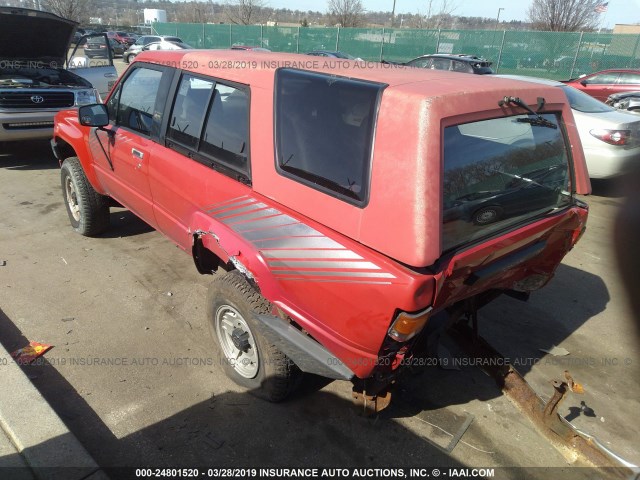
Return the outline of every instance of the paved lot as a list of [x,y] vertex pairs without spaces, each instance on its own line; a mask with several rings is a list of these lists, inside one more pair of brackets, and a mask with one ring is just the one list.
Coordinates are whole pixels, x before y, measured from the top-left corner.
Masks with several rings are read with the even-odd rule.
[[[306,378],[301,392],[288,402],[274,405],[255,399],[226,379],[212,358],[204,311],[206,290],[211,277],[198,275],[190,258],[126,210],[111,209],[112,229],[100,238],[84,238],[72,232],[62,200],[58,167],[46,144],[29,143],[0,152],[0,341],[10,351],[34,340],[55,345],[44,362],[27,368],[28,376],[101,466],[360,466],[455,466],[459,467],[538,466],[567,467],[563,458],[533,430],[530,424],[477,367],[463,366],[457,372],[431,368],[403,383],[392,408],[375,419],[362,418],[350,403],[350,384]],[[524,364],[520,369],[543,397],[551,396],[550,379],[560,378],[567,367],[587,391],[583,396],[569,395],[561,413],[625,458],[640,464],[638,414],[640,410],[639,347],[610,250],[610,224],[619,200],[612,196],[592,196],[589,229],[579,245],[568,255],[553,281],[526,304],[503,297],[482,311],[480,333],[505,355]],[[473,416],[472,424],[450,455],[433,445],[446,445],[469,414]],[[540,351],[557,345],[570,353],[558,358]],[[589,477],[589,472],[572,469],[562,476]],[[544,471],[530,470],[528,476],[547,479]]]

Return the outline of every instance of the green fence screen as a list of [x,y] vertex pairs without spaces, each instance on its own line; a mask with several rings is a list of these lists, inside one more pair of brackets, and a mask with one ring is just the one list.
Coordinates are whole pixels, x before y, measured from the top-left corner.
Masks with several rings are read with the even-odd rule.
[[428,30],[373,28],[324,28],[244,25],[157,23],[152,27],[159,35],[174,35],[196,48],[228,48],[234,45],[260,46],[279,52],[304,53],[318,49],[342,51],[365,60],[378,61],[383,59],[391,61],[406,61],[423,54],[436,53],[463,53],[481,56],[493,62],[494,69],[499,73],[515,73],[555,79],[566,79],[608,68],[640,68],[640,35],[616,35],[605,33],[475,30]]

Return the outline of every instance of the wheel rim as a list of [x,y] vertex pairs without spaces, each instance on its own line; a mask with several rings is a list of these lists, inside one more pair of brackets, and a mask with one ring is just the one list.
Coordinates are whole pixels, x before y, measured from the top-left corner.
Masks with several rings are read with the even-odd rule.
[[81,214],[80,211],[80,206],[78,200],[77,192],[73,183],[71,177],[67,177],[65,183],[65,190],[67,202],[69,210],[75,221],[80,221]]
[[489,223],[492,221],[494,221],[497,216],[497,211],[493,209],[488,209],[490,210],[485,210],[479,213],[476,217],[476,222],[482,224]]
[[240,313],[234,308],[228,305],[223,305],[218,308],[215,314],[215,328],[219,343],[227,360],[233,369],[241,376],[249,379],[253,378],[257,375],[259,368],[259,358],[254,337],[247,323]]

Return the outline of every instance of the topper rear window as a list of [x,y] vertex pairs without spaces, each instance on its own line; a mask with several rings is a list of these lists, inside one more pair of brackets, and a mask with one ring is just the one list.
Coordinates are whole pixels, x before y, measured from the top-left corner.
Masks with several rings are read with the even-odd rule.
[[311,187],[363,207],[368,197],[369,177],[374,130],[380,94],[385,85],[375,83],[292,69],[279,69],[276,75],[276,140],[277,164],[279,172]]
[[443,251],[462,246],[556,209],[568,206],[571,201],[569,161],[567,145],[561,128],[549,128],[560,123],[559,116],[552,114],[542,114],[543,121],[534,121],[528,114],[487,120],[446,127],[444,133],[443,223]]

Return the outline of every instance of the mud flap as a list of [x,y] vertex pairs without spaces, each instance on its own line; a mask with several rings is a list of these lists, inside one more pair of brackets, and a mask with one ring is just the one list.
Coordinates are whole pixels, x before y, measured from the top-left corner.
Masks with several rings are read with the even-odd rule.
[[355,375],[343,363],[317,342],[278,317],[266,315],[256,315],[259,324],[264,326],[260,333],[272,344],[291,359],[302,371],[333,379],[349,380]]

